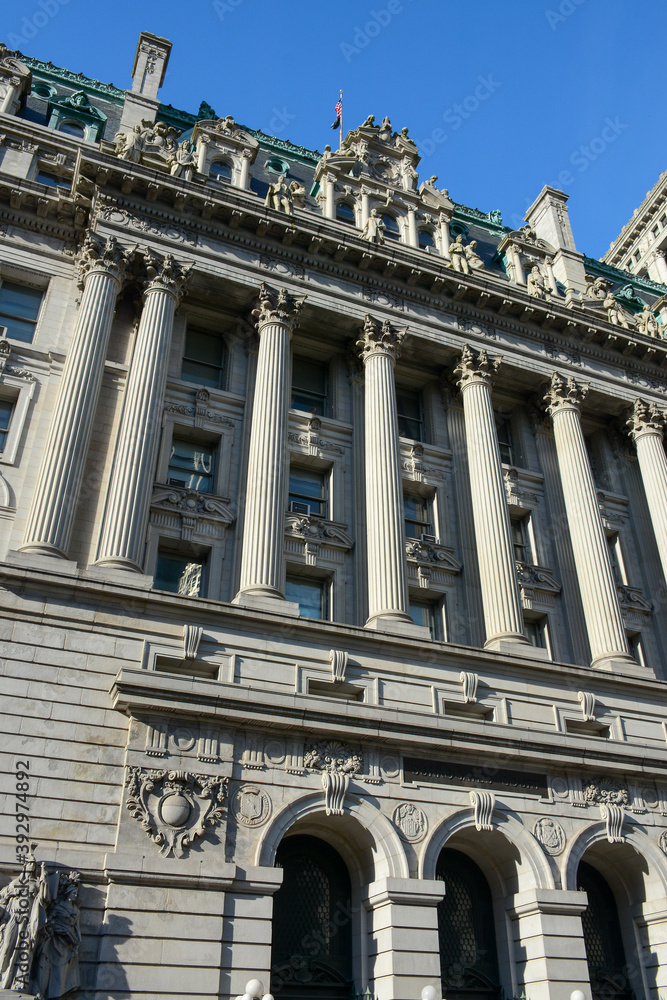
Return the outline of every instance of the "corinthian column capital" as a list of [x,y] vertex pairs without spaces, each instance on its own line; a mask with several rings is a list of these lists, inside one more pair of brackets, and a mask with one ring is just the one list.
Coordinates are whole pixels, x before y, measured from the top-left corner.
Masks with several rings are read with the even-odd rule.
[[657,434],[662,438],[666,416],[654,402],[648,404],[639,398],[635,400],[632,413],[626,422],[631,437],[635,440],[639,435],[647,432]]
[[145,255],[145,282],[144,295],[153,291],[163,291],[172,297],[177,307],[186,290],[187,283],[191,273],[193,265],[180,263],[169,253],[162,259],[148,250]]
[[377,355],[388,356],[394,364],[400,355],[401,345],[408,328],[395,329],[387,319],[380,324],[367,314],[365,318],[364,325],[356,344],[360,357],[365,364],[370,357]]
[[287,327],[291,335],[296,327],[298,316],[305,300],[305,296],[296,300],[284,287],[276,291],[261,283],[258,295],[258,303],[252,313],[259,331],[265,324],[278,323]]
[[77,257],[77,282],[79,289],[83,288],[88,277],[92,273],[102,273],[114,278],[121,286],[126,276],[128,267],[135,255],[135,249],[127,250],[118,244],[116,237],[111,236],[104,240],[97,235],[89,231],[86,236]]
[[476,352],[467,345],[464,345],[459,363],[453,373],[460,388],[463,389],[474,382],[491,385],[495,374],[502,361],[502,355],[492,360],[488,355],[485,349]]
[[557,412],[565,408],[574,409],[580,412],[581,406],[589,391],[589,383],[579,383],[571,376],[566,378],[557,372],[553,372],[550,386],[543,399],[547,404],[547,412],[552,416]]

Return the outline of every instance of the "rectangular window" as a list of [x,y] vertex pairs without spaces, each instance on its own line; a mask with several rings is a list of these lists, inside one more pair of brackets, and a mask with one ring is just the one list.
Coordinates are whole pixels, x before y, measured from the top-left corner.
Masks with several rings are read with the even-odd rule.
[[421,396],[420,391],[397,388],[396,395],[399,436],[418,441],[423,441],[423,414]]
[[154,589],[178,594],[184,596],[201,596],[203,592],[204,560],[179,555],[175,552],[159,550],[153,585]]
[[174,438],[172,442],[171,452],[168,470],[168,484],[205,493],[214,493],[215,452],[213,447]]
[[496,427],[501,459],[502,463],[510,465],[514,465],[515,463],[513,438],[510,419],[506,418],[496,417]]
[[294,357],[292,369],[292,389],[291,408],[300,411],[315,415],[323,416],[327,414],[328,406],[328,366],[324,363],[302,358]]
[[300,617],[312,619],[326,619],[328,614],[327,601],[327,586],[322,582],[300,577],[288,577],[286,581],[286,599],[299,605]]
[[10,424],[15,406],[14,401],[2,399],[0,399],[0,453],[4,451],[7,443]]
[[222,387],[224,375],[225,345],[221,334],[193,327],[188,327],[186,333],[186,340],[181,372],[181,378],[186,381],[200,385],[216,388]]
[[531,645],[535,647],[550,651],[550,646],[548,632],[547,616],[544,616],[540,618],[524,620],[524,631]]
[[8,281],[4,281],[0,287],[0,326],[7,326],[7,338],[28,342],[32,342],[43,293],[35,289]]
[[646,660],[641,633],[639,632],[627,634],[628,647],[631,654],[638,664],[645,667],[646,665]]
[[660,227],[659,225],[655,225],[652,230],[652,234],[657,238],[659,236],[660,232]]
[[422,534],[433,534],[433,528],[430,518],[429,501],[421,497],[413,495],[404,494],[404,503],[405,531],[407,538],[420,538]]
[[607,543],[613,575],[616,583],[624,585],[628,584],[627,574],[618,532],[615,532],[607,536]]
[[291,467],[289,481],[289,499],[290,509],[298,513],[321,515],[325,515],[325,474],[320,472],[296,467]]
[[432,639],[437,639],[436,618],[435,607],[430,603],[410,600],[409,605],[409,613],[411,618],[417,625],[428,628]]
[[514,551],[515,559],[522,562],[532,563],[532,556],[529,532],[528,517],[514,517],[510,516],[510,521],[512,540]]

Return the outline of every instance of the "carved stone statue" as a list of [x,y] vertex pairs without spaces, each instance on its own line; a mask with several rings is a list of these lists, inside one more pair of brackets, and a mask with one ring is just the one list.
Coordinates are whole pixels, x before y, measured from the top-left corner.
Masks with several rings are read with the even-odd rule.
[[80,873],[74,872],[68,874],[60,873],[50,878],[56,880],[56,894],[47,911],[46,922],[39,933],[33,962],[32,989],[45,1000],[57,1000],[80,986],[78,955],[81,940],[78,897]]
[[540,300],[546,300],[548,293],[548,289],[538,265],[533,265],[526,282],[528,294]]
[[7,989],[27,990],[32,961],[37,935],[45,919],[48,891],[46,871],[43,864],[40,873],[33,855],[29,854],[21,874],[0,891],[0,988]]
[[585,297],[603,301],[607,294],[608,284],[603,278],[599,277],[594,279],[587,275],[586,278],[587,284],[585,293]]
[[290,183],[289,188],[293,205],[304,210],[306,207],[306,188],[299,182],[295,180]]
[[636,322],[638,330],[645,335],[657,338],[660,337],[660,332],[659,325],[655,316],[650,307],[645,303],[642,310],[636,317]]
[[285,175],[281,174],[277,180],[270,185],[265,200],[265,206],[288,215],[293,215],[293,204],[291,188],[286,183]]
[[452,207],[448,190],[444,188],[438,191],[436,184],[438,179],[437,175],[432,175],[429,180],[422,183],[419,188],[419,192],[424,206],[439,211]]
[[233,116],[229,115],[218,119],[215,126],[216,130],[224,134],[232,135],[237,130],[237,126]]
[[372,243],[380,245],[384,243],[384,234],[385,226],[378,214],[378,210],[374,208],[371,212],[361,234],[362,238]]
[[375,116],[371,114],[363,122],[361,127],[374,127]]
[[183,176],[188,181],[192,180],[193,173],[195,168],[196,161],[191,149],[188,141],[183,141],[178,147],[174,155],[169,159],[168,163],[171,175],[178,177]]
[[450,262],[449,266],[454,270],[461,273],[471,274],[471,266],[466,252],[466,248],[463,243],[463,238],[460,233],[454,242],[450,246]]
[[143,149],[145,140],[144,131],[141,126],[136,124],[130,133],[117,133],[116,138],[116,155],[121,159],[135,163],[139,163],[141,159],[141,153]]
[[608,321],[614,325],[619,325],[628,330],[629,326],[622,309],[619,305],[613,293],[609,290],[603,302],[603,306],[607,311]]
[[464,247],[464,253],[471,270],[478,269],[485,269],[484,263],[481,257],[476,253],[477,241],[474,240]]
[[405,190],[415,190],[418,179],[418,173],[414,166],[406,158],[402,164],[402,174],[403,186]]

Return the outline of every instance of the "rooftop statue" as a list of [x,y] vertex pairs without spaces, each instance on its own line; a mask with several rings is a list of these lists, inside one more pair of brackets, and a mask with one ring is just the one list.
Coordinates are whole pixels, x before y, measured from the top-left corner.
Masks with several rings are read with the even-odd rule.
[[657,338],[661,338],[660,326],[651,308],[646,304],[644,304],[642,312],[635,317],[637,328],[642,334]]
[[178,177],[183,176],[185,180],[191,181],[192,179],[196,164],[196,160],[192,152],[188,141],[183,141],[178,147],[176,151],[168,161],[171,175]]
[[291,187],[287,185],[285,175],[281,174],[276,181],[270,184],[265,200],[265,206],[274,210],[291,216],[294,214],[293,205],[293,197]]
[[608,291],[602,305],[607,311],[608,321],[614,325],[619,325],[626,329],[630,328],[623,311],[612,292]]
[[550,291],[545,282],[539,266],[534,264],[526,280],[527,291],[529,295],[538,299],[543,300],[547,298]]
[[484,263],[481,257],[476,253],[477,241],[473,239],[468,245],[464,246],[464,250],[465,256],[469,265],[472,270],[479,269],[485,269]]
[[290,183],[289,188],[293,205],[301,209],[306,209],[306,189],[299,181],[295,180]]
[[378,214],[378,210],[374,208],[371,212],[361,234],[362,238],[372,243],[380,245],[384,243],[384,234],[385,226]]
[[436,184],[438,179],[437,175],[432,175],[429,180],[422,183],[419,188],[419,192],[424,206],[439,211],[445,209],[452,209],[452,204],[448,190],[444,188],[438,191]]
[[[470,248],[463,244],[463,237],[460,233],[454,242],[450,246],[450,259],[449,266],[454,270],[460,273],[471,274],[471,264],[469,252]],[[470,245],[472,248],[471,253],[474,253],[474,248],[477,244],[473,240],[474,246]]]

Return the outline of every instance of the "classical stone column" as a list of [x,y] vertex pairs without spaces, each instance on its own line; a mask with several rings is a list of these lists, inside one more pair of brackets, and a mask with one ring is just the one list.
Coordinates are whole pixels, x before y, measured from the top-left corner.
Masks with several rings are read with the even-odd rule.
[[144,294],[142,311],[124,396],[123,406],[96,564],[116,569],[142,572],[147,518],[155,473],[168,364],[168,358],[175,310],[182,296],[191,265],[183,267],[169,254],[162,260],[148,253],[146,263],[147,283]]
[[290,343],[303,300],[294,300],[284,288],[277,294],[262,284],[259,293],[259,305],[254,311],[259,338],[259,348],[250,440],[245,502],[240,588],[234,602],[238,604],[271,605],[278,610],[293,611],[284,596],[284,531],[288,468],[287,455],[287,429],[290,395]]
[[502,359],[490,360],[485,350],[476,353],[466,344],[459,363],[454,372],[462,393],[475,534],[486,631],[485,647],[539,657],[547,651],[532,648],[523,633],[523,618],[504,482],[491,395],[491,381]]
[[[409,616],[405,543],[404,511],[394,370],[406,330],[395,330],[387,320],[380,324],[367,315],[357,346],[364,365],[365,381],[365,464],[369,618],[365,627],[412,634],[417,627]],[[419,627],[419,635],[428,631]]]
[[665,258],[665,250],[658,250],[654,252],[654,257],[659,281],[664,284],[667,284],[667,262]]
[[663,444],[663,430],[665,423],[665,415],[655,403],[647,404],[640,399],[636,399],[633,412],[627,423],[636,447],[641,475],[665,579],[667,579],[667,460]]
[[82,293],[73,340],[66,359],[54,413],[49,429],[21,550],[66,558],[69,546],[103,373],[109,338],[117,297],[133,252],[126,253],[111,236],[105,243],[93,234],[88,234],[79,257],[78,283]]
[[440,247],[442,255],[449,258],[450,254],[450,239],[449,220],[442,212],[439,217],[440,241]]
[[592,657],[592,666],[611,670],[616,662],[624,668],[637,665],[628,652],[624,626],[605,535],[598,506],[596,490],[587,454],[580,418],[581,405],[588,391],[588,386],[578,384],[572,377],[566,378],[554,372],[550,387],[544,398],[552,420],[562,487],[576,569]]
[[419,240],[416,217],[416,213],[414,208],[410,207],[407,212],[408,224],[408,243],[414,247],[419,247]]

